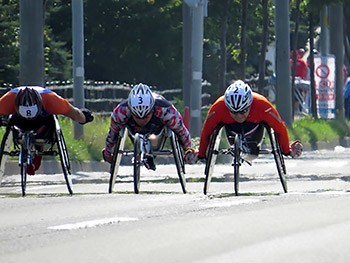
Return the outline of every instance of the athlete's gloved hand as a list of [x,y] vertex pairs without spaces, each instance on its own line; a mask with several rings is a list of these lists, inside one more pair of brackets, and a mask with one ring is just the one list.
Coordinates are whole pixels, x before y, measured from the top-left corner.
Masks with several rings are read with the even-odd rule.
[[301,142],[297,140],[293,142],[290,145],[290,155],[292,158],[296,158],[300,156],[301,155],[303,150],[303,146]]
[[0,126],[7,126],[8,122],[8,116],[0,116]]
[[85,117],[85,122],[83,123],[79,123],[83,125],[85,124],[93,121],[94,120],[94,116],[93,116],[91,111],[88,109],[85,108],[81,109],[81,110]]
[[112,163],[113,159],[113,154],[109,152],[105,147],[102,151],[102,155],[105,162]]
[[198,154],[193,148],[187,147],[189,148],[186,148],[184,156],[184,159],[187,164],[195,164],[198,160]]

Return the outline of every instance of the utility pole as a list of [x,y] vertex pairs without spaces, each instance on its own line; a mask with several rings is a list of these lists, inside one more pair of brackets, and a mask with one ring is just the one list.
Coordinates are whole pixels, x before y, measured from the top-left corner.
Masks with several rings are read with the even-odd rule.
[[190,103],[191,133],[193,137],[198,137],[200,134],[202,126],[201,111],[201,103],[202,91],[202,76],[203,54],[203,40],[204,28],[203,24],[204,18],[207,14],[207,0],[184,0],[184,3],[190,7],[190,12],[192,20],[191,33],[191,80]]
[[275,0],[275,16],[276,46],[276,102],[277,108],[282,118],[285,122],[288,127],[292,127],[291,126],[293,122],[292,111],[292,95],[290,79],[290,64],[289,59],[290,55],[290,37],[289,14],[289,0]]
[[190,107],[191,80],[191,67],[192,69],[191,62],[191,39],[192,23],[191,10],[189,6],[189,4],[188,6],[184,0],[182,8],[183,24],[182,38],[183,48],[183,84],[183,96],[184,106],[186,106]]
[[332,39],[331,45],[330,47],[331,53],[335,55],[335,81],[336,79],[335,88],[335,111],[336,109],[335,116],[337,120],[343,120],[345,116],[344,113],[343,90],[343,65],[344,67],[343,61],[344,61],[343,57],[344,53],[343,28],[343,4],[339,3],[329,6],[330,16],[330,39]]
[[[84,108],[84,60],[84,34],[83,11],[83,0],[72,0],[72,23],[73,55],[73,93],[74,105],[79,108]],[[74,139],[80,139],[83,135],[83,126],[75,122],[74,123]]]
[[43,1],[35,0],[37,1],[20,0],[20,64],[19,81],[20,85],[32,85],[44,86],[44,43],[43,39],[44,25],[44,5]]
[[[320,50],[321,55],[325,55],[329,54],[329,32],[329,9],[326,5],[322,7],[320,17],[321,30],[320,37]],[[310,52],[313,52],[313,50],[310,50]]]

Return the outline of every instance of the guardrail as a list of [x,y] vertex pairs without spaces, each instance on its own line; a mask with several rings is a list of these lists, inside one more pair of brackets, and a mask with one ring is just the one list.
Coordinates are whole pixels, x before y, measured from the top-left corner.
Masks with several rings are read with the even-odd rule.
[[[119,103],[125,98],[127,98],[131,89],[131,85],[125,84],[107,84],[84,84],[85,107],[91,110],[95,113],[99,115],[110,115],[114,107]],[[54,91],[61,96],[67,99],[73,104],[73,84],[63,85],[47,84],[46,88]],[[153,88],[154,91],[162,95],[167,99],[173,102],[175,101],[175,98],[180,98],[181,101],[183,96],[182,89],[159,90],[154,87]],[[205,109],[211,102],[211,95],[208,93],[202,93],[202,104]],[[0,97],[11,88],[12,87],[6,88],[0,88]]]

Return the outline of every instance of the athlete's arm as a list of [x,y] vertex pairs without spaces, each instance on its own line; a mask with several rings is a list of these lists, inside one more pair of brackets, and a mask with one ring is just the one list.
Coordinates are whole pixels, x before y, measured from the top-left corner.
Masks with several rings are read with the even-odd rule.
[[85,123],[86,121],[85,115],[83,114],[81,110],[76,107],[72,106],[74,105],[69,104],[70,108],[68,112],[65,114],[64,115],[68,117],[77,122],[81,123]]

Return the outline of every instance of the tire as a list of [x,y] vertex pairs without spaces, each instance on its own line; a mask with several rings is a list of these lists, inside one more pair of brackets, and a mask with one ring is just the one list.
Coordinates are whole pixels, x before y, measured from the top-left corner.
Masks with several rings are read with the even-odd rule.
[[171,145],[174,158],[177,171],[182,190],[185,195],[186,193],[186,181],[184,167],[184,159],[180,145],[176,136],[172,131],[171,138]]
[[133,169],[134,175],[133,173],[134,179],[134,191],[137,195],[139,193],[140,185],[140,176],[141,158],[141,154],[140,135],[137,133],[136,132],[134,139],[134,152],[133,159],[134,157]]
[[20,158],[20,166],[21,178],[21,182],[22,196],[24,197],[26,194],[27,173],[27,164],[28,154],[28,150],[24,148],[23,144],[21,147]]
[[268,133],[269,133],[270,140],[272,148],[272,152],[274,156],[274,158],[276,165],[277,170],[280,180],[283,189],[286,194],[288,191],[286,176],[286,168],[283,155],[277,138],[277,134],[276,134],[269,129]]
[[55,121],[56,137],[56,141],[60,159],[60,161],[64,177],[69,194],[72,195],[73,193],[72,186],[71,171],[71,167],[68,153],[67,148],[63,134],[60,128],[57,116],[54,116]]
[[108,192],[112,194],[115,184],[118,173],[119,168],[122,157],[122,150],[124,149],[124,145],[126,137],[124,135],[123,137],[119,136],[117,137],[116,143],[114,147],[113,158],[113,160],[110,167],[110,173],[109,188]]
[[238,133],[235,135],[234,144],[234,158],[233,162],[234,170],[234,187],[235,195],[238,196],[239,194],[239,186],[240,174],[241,156],[241,151],[240,147],[241,143],[241,139]]
[[204,195],[205,194],[206,195],[208,193],[211,180],[214,168],[218,154],[218,152],[220,144],[221,135],[222,131],[221,126],[218,126],[214,131],[211,137],[208,147],[207,155],[207,159],[205,169]]
[[0,147],[0,185],[5,171],[5,166],[7,159],[7,154],[4,152],[8,152],[12,143],[13,138],[12,137],[11,128],[9,127],[7,127],[3,136]]

